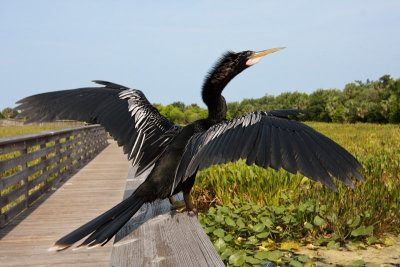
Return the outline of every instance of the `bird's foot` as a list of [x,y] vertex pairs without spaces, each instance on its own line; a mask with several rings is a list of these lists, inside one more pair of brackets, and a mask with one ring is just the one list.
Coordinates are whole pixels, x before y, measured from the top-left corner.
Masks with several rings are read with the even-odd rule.
[[178,213],[188,212],[190,214],[192,213],[198,217],[198,211],[197,209],[193,207],[192,209],[187,209],[189,208],[186,207],[182,208],[176,211]]
[[174,201],[174,203],[171,203],[171,210],[177,210],[177,211],[181,209],[184,209],[186,206],[184,201]]

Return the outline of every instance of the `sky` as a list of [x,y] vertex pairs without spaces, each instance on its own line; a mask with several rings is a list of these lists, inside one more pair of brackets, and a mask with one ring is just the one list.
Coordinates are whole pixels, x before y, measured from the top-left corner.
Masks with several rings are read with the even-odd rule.
[[226,51],[261,50],[285,46],[284,50],[265,56],[259,63],[244,71],[228,84],[223,93],[228,102],[296,91],[310,93],[318,89],[343,89],[346,84],[358,80],[376,80],[386,74],[400,79],[400,0],[377,1],[365,0],[343,1],[257,1],[253,0],[241,1],[230,0],[208,1],[136,1],[73,0],[65,1],[42,0],[1,0],[0,8],[0,110],[9,106],[14,108],[16,101],[29,95],[58,90],[92,86],[91,80],[105,80],[142,90],[151,103],[169,104],[179,100],[187,104],[196,103],[203,107],[200,92],[204,77],[219,57]]

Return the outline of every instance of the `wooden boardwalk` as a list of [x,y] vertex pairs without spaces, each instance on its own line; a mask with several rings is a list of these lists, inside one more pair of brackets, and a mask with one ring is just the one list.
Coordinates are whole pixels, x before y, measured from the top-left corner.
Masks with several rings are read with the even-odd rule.
[[126,180],[130,164],[122,151],[113,140],[108,142],[112,143],[100,154],[72,177],[63,184],[58,186],[58,190],[44,196],[26,212],[18,217],[0,231],[0,266],[109,266],[113,244],[111,240],[105,247],[95,249],[67,250],[60,253],[48,252],[48,248],[59,238],[110,208],[122,200],[125,189]]

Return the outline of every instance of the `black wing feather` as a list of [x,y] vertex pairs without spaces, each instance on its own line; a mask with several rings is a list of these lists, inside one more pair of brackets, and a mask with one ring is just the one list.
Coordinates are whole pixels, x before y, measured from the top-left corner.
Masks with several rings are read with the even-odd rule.
[[117,140],[119,146],[123,146],[124,153],[128,154],[129,160],[133,159],[134,164],[138,166],[138,175],[144,171],[154,163],[156,159],[160,156],[167,145],[177,133],[181,130],[181,126],[175,125],[159,113],[148,101],[141,91],[134,89],[130,89],[121,85],[109,82],[97,80],[93,81],[106,87],[91,87],[45,93],[31,96],[23,99],[18,102],[20,104],[16,109],[21,110],[20,117],[30,117],[27,122],[40,121],[50,121],[63,119],[83,121],[90,123],[98,123],[104,126],[109,133]]
[[350,187],[354,187],[350,178],[354,177],[362,181],[361,172],[363,168],[354,157],[338,144],[304,124],[288,119],[288,116],[294,116],[303,112],[298,110],[283,110],[279,111],[257,111],[229,121],[225,121],[213,126],[204,132],[196,134],[189,140],[176,174],[175,183],[183,182],[197,171],[208,167],[216,163],[226,163],[246,158],[248,164],[254,163],[259,166],[266,168],[270,167],[278,170],[282,168],[292,173],[298,172],[315,181],[320,181],[333,190],[337,190],[331,176],[335,177]]

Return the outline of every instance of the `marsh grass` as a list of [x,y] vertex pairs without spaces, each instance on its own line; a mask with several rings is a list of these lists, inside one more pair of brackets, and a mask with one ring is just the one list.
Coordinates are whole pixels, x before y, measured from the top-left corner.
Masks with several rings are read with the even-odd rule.
[[41,126],[37,125],[17,126],[0,126],[0,137],[5,137],[19,135],[34,133],[40,132],[43,131],[55,130],[64,128],[73,127],[68,124],[64,125],[66,126],[54,125],[49,125]]
[[[198,199],[196,205],[205,213],[200,216],[203,224],[208,227],[205,220],[211,223],[213,216],[207,208],[221,205],[230,208],[231,213],[248,204],[255,207],[265,207],[269,211],[264,211],[277,218],[274,227],[293,234],[275,237],[276,242],[284,242],[295,239],[302,244],[328,245],[336,248],[349,243],[360,247],[381,242],[379,238],[382,234],[387,233],[398,235],[400,231],[400,130],[398,125],[312,123],[306,123],[340,144],[356,157],[365,168],[365,182],[354,181],[357,189],[353,190],[336,181],[338,193],[331,192],[327,187],[312,181],[299,174],[294,175],[282,170],[278,172],[271,169],[266,170],[256,166],[247,166],[244,161],[211,167],[198,173],[194,189],[194,199]],[[295,217],[295,223],[290,220],[279,219],[281,215],[273,213],[277,207],[285,209],[285,215]],[[210,238],[214,241],[218,240],[214,234],[209,232]],[[222,223],[218,226],[227,231],[226,223]],[[244,220],[245,224],[253,225],[251,220]],[[250,233],[242,242],[249,242]],[[250,218],[258,218],[255,214]],[[232,238],[237,239],[238,235]]]

